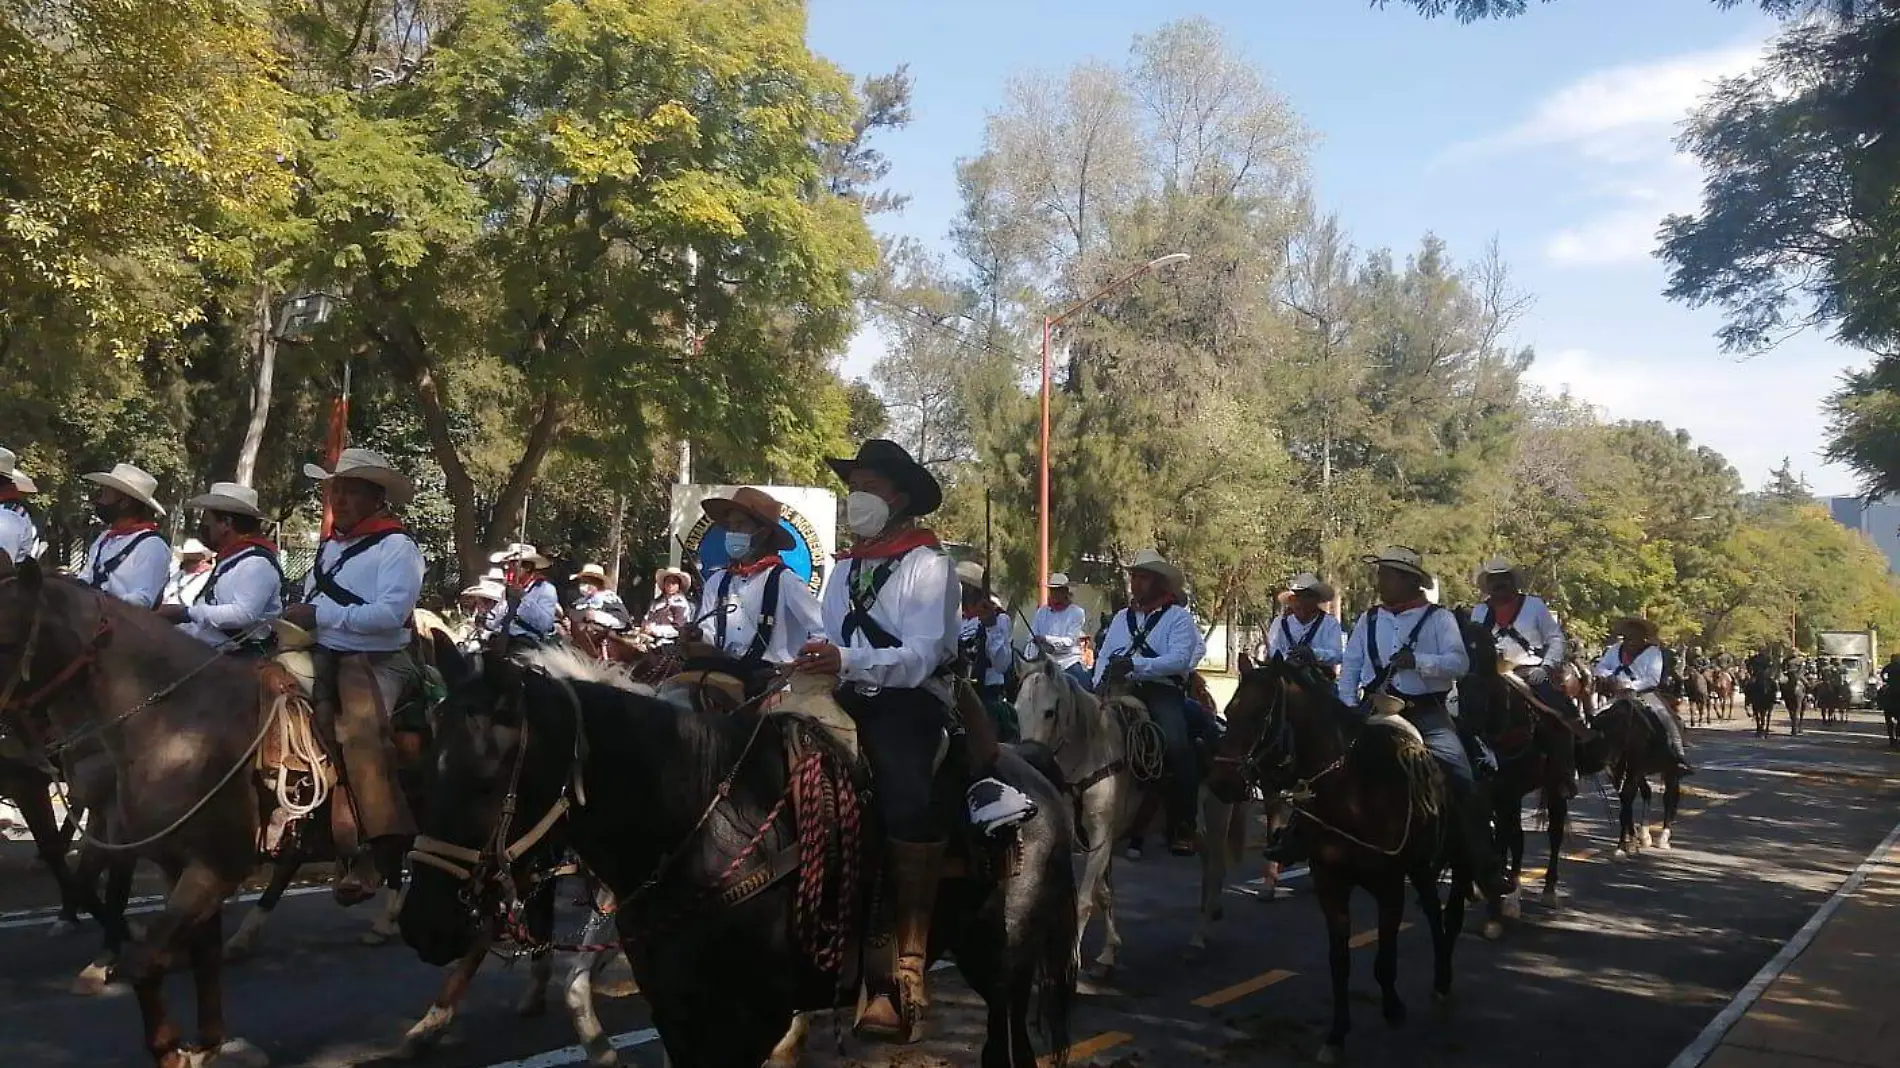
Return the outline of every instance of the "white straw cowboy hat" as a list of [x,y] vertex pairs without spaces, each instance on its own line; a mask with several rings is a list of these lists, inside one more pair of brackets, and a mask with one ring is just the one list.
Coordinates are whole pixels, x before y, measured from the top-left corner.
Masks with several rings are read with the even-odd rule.
[[213,555],[212,551],[197,538],[193,537],[187,539],[178,550],[178,554],[181,558],[192,556],[208,556]]
[[776,550],[791,550],[796,544],[791,532],[780,524],[783,508],[781,503],[763,491],[752,487],[743,487],[734,492],[730,498],[710,498],[701,502],[703,513],[714,522],[724,525],[728,517],[735,512],[743,513],[766,528],[767,547]]
[[656,589],[660,588],[665,578],[671,576],[680,580],[683,592],[691,589],[694,584],[693,576],[686,571],[676,568],[662,567],[654,573],[653,582]]
[[0,448],[0,475],[6,478],[22,493],[37,493],[37,488],[32,479],[18,469],[16,455],[11,449]]
[[982,590],[985,580],[985,570],[981,564],[971,561],[965,561],[958,564],[956,568],[957,577],[962,585]]
[[525,543],[514,543],[490,555],[490,562],[496,564],[523,563],[536,570],[544,570],[552,565],[552,561],[537,550],[535,546]]
[[1510,574],[1521,586],[1524,576],[1518,565],[1509,558],[1501,555],[1495,555],[1480,565],[1474,578],[1474,584],[1482,585],[1486,579],[1492,576]]
[[595,563],[587,563],[577,572],[570,575],[570,581],[592,581],[603,587],[609,585],[609,579],[602,565]]
[[1364,563],[1378,567],[1388,567],[1415,575],[1429,585],[1433,582],[1430,574],[1425,569],[1422,558],[1418,552],[1407,547],[1394,545],[1385,547],[1375,553],[1361,557]]
[[207,493],[188,499],[184,507],[225,514],[241,515],[260,519],[264,518],[259,506],[258,494],[254,488],[228,482],[213,482]]
[[1168,585],[1171,593],[1180,594],[1185,584],[1185,576],[1180,569],[1168,561],[1156,549],[1142,549],[1124,569],[1130,571],[1144,571],[1162,578]]
[[1297,595],[1309,595],[1321,603],[1332,602],[1336,597],[1336,590],[1311,571],[1294,576],[1289,582],[1287,590],[1280,594],[1278,598],[1282,603],[1289,602]]
[[82,476],[84,480],[109,488],[134,499],[147,506],[157,515],[162,516],[166,514],[165,510],[156,500],[154,496],[157,486],[156,478],[134,465],[125,463],[118,463],[110,471],[89,473]]
[[1058,572],[1050,574],[1048,581],[1047,587],[1051,589],[1067,589],[1070,585],[1070,580],[1066,573]]
[[472,586],[464,588],[461,592],[460,597],[476,597],[499,603],[506,599],[506,591],[498,581],[484,580]]
[[305,476],[318,481],[329,481],[336,478],[347,478],[369,482],[383,488],[391,505],[400,506],[409,502],[413,497],[415,489],[413,480],[392,466],[388,460],[379,453],[364,449],[347,448],[341,451],[334,470],[327,470],[315,464],[306,464],[303,469]]

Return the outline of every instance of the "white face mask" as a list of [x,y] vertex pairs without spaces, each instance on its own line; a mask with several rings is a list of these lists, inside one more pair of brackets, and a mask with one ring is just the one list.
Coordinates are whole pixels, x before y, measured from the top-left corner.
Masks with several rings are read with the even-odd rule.
[[847,527],[855,534],[861,537],[869,537],[882,531],[890,521],[891,512],[889,504],[877,495],[861,491],[855,491],[847,494],[845,511]]

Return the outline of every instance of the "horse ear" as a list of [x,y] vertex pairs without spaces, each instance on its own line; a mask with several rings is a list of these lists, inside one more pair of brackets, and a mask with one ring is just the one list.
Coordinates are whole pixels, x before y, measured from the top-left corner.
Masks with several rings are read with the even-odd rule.
[[1237,666],[1240,674],[1243,679],[1252,674],[1256,669],[1252,656],[1244,651],[1237,655]]
[[432,631],[430,635],[435,664],[445,683],[452,688],[467,682],[474,675],[473,667],[447,635],[439,631]]
[[[36,559],[29,557],[15,568],[9,559],[6,569],[16,576],[23,589],[32,594],[37,594],[44,583],[44,572]],[[0,551],[0,557],[5,557],[4,553]]]

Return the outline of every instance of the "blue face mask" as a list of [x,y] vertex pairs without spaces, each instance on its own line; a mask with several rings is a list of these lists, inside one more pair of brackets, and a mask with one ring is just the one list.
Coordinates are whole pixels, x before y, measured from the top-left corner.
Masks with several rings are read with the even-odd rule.
[[728,559],[739,560],[744,558],[750,553],[752,542],[752,535],[748,532],[724,531],[724,543]]

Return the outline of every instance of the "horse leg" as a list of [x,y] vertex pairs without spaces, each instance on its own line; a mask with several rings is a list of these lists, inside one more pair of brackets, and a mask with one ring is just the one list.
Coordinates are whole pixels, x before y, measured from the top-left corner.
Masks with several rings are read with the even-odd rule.
[[222,950],[225,961],[234,963],[249,959],[258,948],[265,925],[295,877],[303,861],[302,849],[284,850],[273,863],[271,879],[259,899],[244,916],[237,930],[225,943]]
[[[537,1017],[545,1014],[552,975],[552,953],[540,952],[531,956],[528,982],[516,1004],[516,1015],[524,1017]],[[550,884],[531,897],[526,906],[525,919],[529,932],[538,940],[552,942],[554,935],[554,915],[557,886]]]
[[1558,891],[1559,872],[1566,829],[1568,802],[1561,789],[1553,791],[1548,788],[1545,793],[1549,847],[1549,858],[1546,870],[1543,893],[1543,905],[1553,912],[1560,907]]
[[1406,1017],[1406,1008],[1397,991],[1396,983],[1398,968],[1398,942],[1399,930],[1404,911],[1404,879],[1397,875],[1384,881],[1378,896],[1378,941],[1374,965],[1374,975],[1381,991],[1383,1017],[1393,1027],[1404,1024]]
[[[206,966],[200,970],[198,958],[216,944],[203,942],[208,919],[218,914],[223,902],[237,886],[240,880],[219,874],[207,865],[193,861],[181,871],[167,871],[171,885],[165,908],[150,925],[144,938],[131,946],[118,970],[132,986],[142,1015],[145,1045],[159,1068],[181,1068],[201,1062],[200,1051],[183,1048],[177,1026],[169,1019],[163,992],[164,979],[177,950],[182,946],[191,953],[199,987],[201,1029],[207,1042],[223,1045],[221,985],[214,952]],[[210,937],[216,939],[220,930],[212,925]]]
[[1115,845],[1113,839],[1118,830],[1115,817],[1121,811],[1125,785],[1118,775],[1088,789],[1083,798],[1082,822],[1093,848],[1086,856],[1077,893],[1077,931],[1075,959],[1079,968],[1082,958],[1082,949],[1089,922],[1097,912],[1101,913],[1105,928],[1104,946],[1097,966],[1110,972],[1115,967],[1119,936],[1114,927],[1112,864]]
[[35,773],[22,775],[18,788],[9,782],[6,792],[13,798],[25,821],[38,855],[54,879],[59,891],[62,911],[48,932],[50,937],[60,937],[76,930],[82,909],[105,924],[104,907],[92,884],[81,884],[67,861],[67,841],[61,830],[44,777]]
[[1614,854],[1615,859],[1627,859],[1635,849],[1634,806],[1636,792],[1631,771],[1624,769],[1619,786],[1619,835]]
[[1667,850],[1671,848],[1671,828],[1679,806],[1680,796],[1680,779],[1672,774],[1664,778],[1663,821],[1658,847]]
[[1318,1063],[1331,1065],[1339,1061],[1350,1025],[1349,979],[1351,964],[1351,952],[1349,944],[1351,922],[1349,900],[1351,886],[1344,874],[1316,865],[1313,869],[1315,890],[1326,924],[1329,955],[1329,967],[1333,1000],[1333,1018],[1325,1043],[1317,1056]]
[[809,1035],[810,1025],[809,1014],[797,1012],[793,1017],[789,1027],[766,1061],[764,1068],[796,1068],[801,1059]]
[[199,1047],[206,1062],[214,1058],[219,1063],[264,1065],[268,1062],[263,1053],[242,1039],[226,1041],[222,993],[222,907],[214,909],[187,934],[187,949],[193,973],[199,1029]]
[[1241,819],[1244,806],[1223,804],[1204,789],[1201,795],[1202,848],[1200,852],[1201,880],[1200,905],[1197,926],[1189,944],[1188,959],[1195,959],[1205,951],[1210,927],[1224,916],[1224,892],[1234,827]]
[[1433,953],[1433,999],[1439,1002],[1449,997],[1452,983],[1452,956],[1453,938],[1447,937],[1445,912],[1438,896],[1438,873],[1430,864],[1417,866],[1410,874],[1410,880],[1416,895],[1421,914],[1425,921],[1431,938]]
[[1494,796],[1494,809],[1495,839],[1505,867],[1505,892],[1499,903],[1502,916],[1506,919],[1515,920],[1521,916],[1520,887],[1525,840],[1522,824],[1522,800],[1511,791],[1503,790]]
[[138,935],[125,917],[136,860],[130,856],[112,855],[96,848],[82,848],[77,882],[88,888],[97,885],[102,872],[105,880],[103,895],[98,898],[103,910],[97,914],[104,929],[102,950],[76,979],[72,988],[74,993],[84,996],[98,995],[104,991],[110,975],[128,943],[134,942]]
[[423,1017],[405,1033],[396,1054],[398,1059],[414,1059],[438,1045],[454,1021],[460,1003],[466,995],[476,973],[488,954],[493,940],[484,929],[477,933],[464,957],[451,968],[439,993]]
[[360,936],[359,941],[364,946],[379,946],[387,944],[397,931],[400,913],[408,891],[407,883],[395,887],[386,886],[380,891],[386,902],[384,909],[368,930]]

